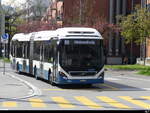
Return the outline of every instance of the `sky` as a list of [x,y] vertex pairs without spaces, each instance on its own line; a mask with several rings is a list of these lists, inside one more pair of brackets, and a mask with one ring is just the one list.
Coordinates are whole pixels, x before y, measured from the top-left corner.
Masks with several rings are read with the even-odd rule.
[[9,5],[13,7],[18,6],[20,4],[25,2],[25,0],[1,0],[2,5]]
[[[4,5],[14,7],[21,7],[23,5],[20,5],[26,2],[26,0],[1,0],[2,5]],[[43,2],[46,1],[44,2],[48,5],[50,0],[45,0],[43,0]],[[33,1],[34,1],[35,0],[33,0]]]

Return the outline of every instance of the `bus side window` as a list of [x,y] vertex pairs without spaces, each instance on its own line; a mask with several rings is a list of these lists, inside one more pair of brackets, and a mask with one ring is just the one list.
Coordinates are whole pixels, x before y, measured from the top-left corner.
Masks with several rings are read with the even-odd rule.
[[35,42],[34,45],[34,60],[40,60],[40,43],[39,42]]
[[52,45],[48,45],[50,46],[49,53],[49,62],[52,63],[53,61],[53,55],[52,51],[53,53],[52,49]]
[[17,57],[17,43],[16,42],[14,46],[15,48],[15,52],[14,50],[15,55],[13,56]]
[[29,59],[30,51],[29,53],[30,47],[30,42],[27,42],[26,51],[26,55],[28,60]]
[[15,54],[15,46],[13,41],[12,43],[12,55],[14,58]]
[[22,57],[22,44],[18,42],[17,45],[17,57],[20,58]]
[[25,58],[25,42],[23,42],[22,45],[22,57]]
[[52,48],[50,43],[45,43],[44,50],[44,61],[47,62],[52,63]]
[[12,41],[11,46],[11,54],[14,58],[14,45]]
[[16,57],[16,51],[17,47],[16,46],[18,45],[14,45],[14,57]]

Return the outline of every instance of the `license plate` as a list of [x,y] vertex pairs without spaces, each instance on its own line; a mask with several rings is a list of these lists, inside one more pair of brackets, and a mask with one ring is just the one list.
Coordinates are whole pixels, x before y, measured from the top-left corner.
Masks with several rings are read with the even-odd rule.
[[80,82],[86,82],[86,80],[80,80]]

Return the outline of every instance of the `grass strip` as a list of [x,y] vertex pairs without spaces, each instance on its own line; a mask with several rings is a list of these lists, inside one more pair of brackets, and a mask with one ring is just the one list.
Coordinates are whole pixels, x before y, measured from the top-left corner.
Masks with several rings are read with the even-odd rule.
[[2,60],[6,62],[6,63],[10,63],[10,59],[6,58],[4,58],[0,57],[0,60]]
[[136,65],[105,65],[105,69],[115,69],[119,70],[117,69],[122,70],[134,70],[138,71],[137,74],[150,76],[150,66],[147,66],[135,64]]

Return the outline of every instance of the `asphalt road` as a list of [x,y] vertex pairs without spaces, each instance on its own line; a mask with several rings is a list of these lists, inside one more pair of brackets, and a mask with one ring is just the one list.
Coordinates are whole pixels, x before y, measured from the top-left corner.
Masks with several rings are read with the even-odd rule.
[[[0,91],[4,93],[0,95],[0,110],[150,110],[150,77],[147,76],[137,75],[135,71],[129,71],[109,70],[105,72],[105,84],[95,84],[91,86],[75,85],[56,86],[52,86],[44,80],[37,80],[33,77],[26,74],[19,74],[15,72],[7,65],[5,76],[3,73],[3,68],[0,68],[0,75],[3,79],[0,78],[0,87],[1,85]],[[11,83],[8,84],[9,80]],[[7,86],[4,85],[7,84]]]

